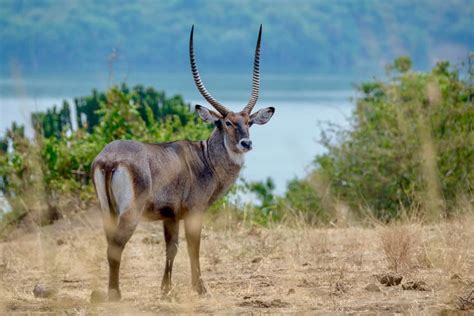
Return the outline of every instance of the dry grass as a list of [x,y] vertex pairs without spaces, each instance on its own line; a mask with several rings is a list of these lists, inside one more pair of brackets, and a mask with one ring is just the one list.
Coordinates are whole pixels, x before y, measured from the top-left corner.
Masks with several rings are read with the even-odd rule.
[[389,269],[393,269],[396,273],[400,270],[412,267],[414,256],[414,252],[419,234],[412,225],[395,225],[382,228],[380,235],[383,250],[388,264]]
[[[159,288],[164,264],[164,248],[160,223],[142,223],[125,250],[121,276],[123,300],[118,303],[90,304],[90,295],[93,290],[106,290],[107,268],[105,256],[105,243],[98,211],[92,210],[55,223],[28,234],[15,233],[11,239],[0,244],[0,313],[134,314],[175,313],[242,313],[253,312],[292,313],[296,312],[317,313],[380,312],[384,313],[429,314],[458,308],[459,295],[466,297],[474,287],[474,245],[474,218],[467,216],[460,220],[429,226],[414,224],[372,228],[312,228],[302,225],[300,229],[277,227],[269,229],[226,224],[221,228],[212,228],[210,224],[205,227],[202,244],[202,258],[203,276],[211,295],[200,298],[191,291],[189,265],[184,238],[180,239],[181,244],[175,264],[173,294],[167,300],[161,297]],[[403,290],[401,286],[386,287],[376,281],[375,275],[386,272],[395,265],[404,278],[402,283],[423,280],[430,291]],[[51,298],[35,298],[31,291],[38,282],[57,291]],[[369,283],[376,283],[380,290],[372,292],[365,289]]]

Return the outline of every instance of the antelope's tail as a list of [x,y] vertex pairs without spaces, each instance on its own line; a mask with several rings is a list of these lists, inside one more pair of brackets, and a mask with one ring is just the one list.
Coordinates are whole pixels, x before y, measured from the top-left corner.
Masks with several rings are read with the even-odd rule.
[[92,177],[95,189],[100,203],[102,208],[105,209],[107,206],[111,216],[115,217],[118,215],[116,202],[111,185],[113,176],[117,166],[115,163],[111,164],[101,163],[94,163],[91,169],[93,173]]
[[109,209],[111,215],[116,216],[118,214],[114,195],[113,194],[111,187],[112,178],[115,170],[116,170],[116,167],[112,165],[111,167],[110,165],[105,168],[105,190],[107,198]]

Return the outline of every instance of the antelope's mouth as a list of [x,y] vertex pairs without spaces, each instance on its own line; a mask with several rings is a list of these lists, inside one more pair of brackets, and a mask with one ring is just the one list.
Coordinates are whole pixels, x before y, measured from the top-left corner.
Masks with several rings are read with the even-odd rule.
[[241,147],[242,146],[238,145],[237,148],[240,153],[246,153],[252,150],[252,148],[249,149]]

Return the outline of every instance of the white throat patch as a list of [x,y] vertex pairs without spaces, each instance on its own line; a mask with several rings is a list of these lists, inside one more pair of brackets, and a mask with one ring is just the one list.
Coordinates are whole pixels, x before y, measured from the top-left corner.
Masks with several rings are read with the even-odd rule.
[[227,135],[224,135],[224,144],[228,154],[231,160],[236,164],[240,166],[242,166],[243,165],[245,160],[244,157],[244,153],[237,153],[231,150],[228,145],[227,139]]

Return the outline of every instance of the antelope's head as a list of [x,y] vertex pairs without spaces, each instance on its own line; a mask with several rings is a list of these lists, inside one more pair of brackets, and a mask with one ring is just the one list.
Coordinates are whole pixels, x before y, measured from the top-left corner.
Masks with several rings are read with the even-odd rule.
[[252,93],[247,105],[239,112],[233,112],[212,97],[205,87],[200,77],[196,63],[193,45],[193,37],[194,25],[191,30],[189,46],[190,61],[193,76],[196,86],[202,95],[214,108],[217,112],[211,110],[200,105],[196,105],[196,111],[203,120],[213,124],[224,133],[224,139],[227,149],[237,153],[244,153],[252,150],[252,142],[250,138],[249,129],[253,124],[263,125],[270,120],[275,111],[274,107],[265,108],[253,113],[252,111],[258,99],[260,83],[259,63],[260,59],[260,49],[262,30],[262,25],[260,28],[256,47],[253,72],[252,89]]

